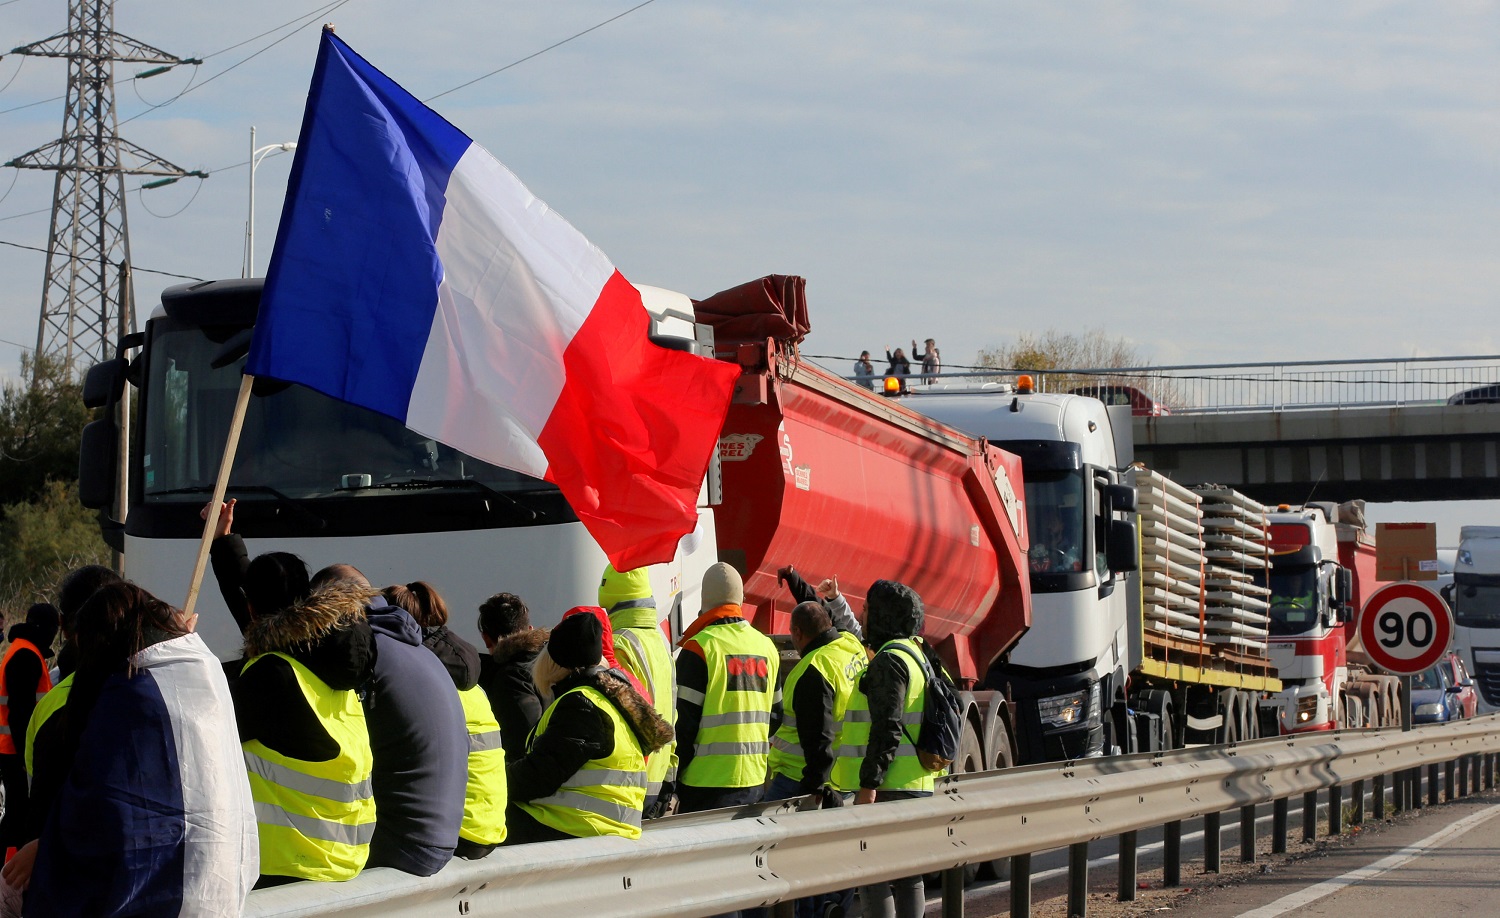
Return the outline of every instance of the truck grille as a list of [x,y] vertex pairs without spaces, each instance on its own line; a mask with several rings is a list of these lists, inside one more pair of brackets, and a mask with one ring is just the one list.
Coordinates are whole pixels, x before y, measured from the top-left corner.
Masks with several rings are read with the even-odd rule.
[[1486,702],[1492,705],[1500,706],[1500,664],[1492,663],[1477,663],[1475,669],[1475,680]]

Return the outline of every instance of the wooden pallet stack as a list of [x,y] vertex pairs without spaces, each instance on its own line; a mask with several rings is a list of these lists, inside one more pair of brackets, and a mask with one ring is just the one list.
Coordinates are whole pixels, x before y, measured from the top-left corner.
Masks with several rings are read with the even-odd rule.
[[1192,489],[1201,501],[1205,548],[1205,594],[1204,627],[1207,639],[1217,644],[1234,646],[1246,652],[1263,656],[1267,653],[1269,590],[1252,582],[1254,574],[1265,570],[1269,564],[1268,532],[1265,506],[1228,487],[1217,485],[1201,485]]
[[1206,603],[1205,584],[1206,567],[1204,533],[1199,497],[1190,490],[1151,470],[1139,469],[1136,474],[1141,546],[1141,603],[1146,632],[1182,641],[1201,642],[1204,637]]

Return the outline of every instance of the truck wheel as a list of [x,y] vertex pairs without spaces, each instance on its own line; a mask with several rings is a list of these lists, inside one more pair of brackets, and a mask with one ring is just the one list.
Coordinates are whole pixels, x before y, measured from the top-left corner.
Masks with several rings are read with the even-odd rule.
[[1149,689],[1142,692],[1137,696],[1135,706],[1137,710],[1156,715],[1158,719],[1159,731],[1157,747],[1162,751],[1169,751],[1176,747],[1172,700],[1169,691]]
[[1239,742],[1241,738],[1241,722],[1239,693],[1233,689],[1225,689],[1218,694],[1218,713],[1223,717],[1223,724],[1217,733],[1216,741],[1220,746]]
[[1352,695],[1345,695],[1345,702],[1346,713],[1344,729],[1361,729],[1365,725],[1364,714],[1364,706],[1361,699]]
[[[953,764],[951,772],[955,774],[971,774],[985,770],[983,747],[980,741],[978,731],[972,720],[966,718],[961,737],[958,761]],[[973,884],[977,878],[981,867],[980,863],[971,863],[964,867],[964,886]]]
[[1251,694],[1242,694],[1241,698],[1242,716],[1242,738],[1247,740],[1258,739],[1260,735],[1259,726],[1258,697]]

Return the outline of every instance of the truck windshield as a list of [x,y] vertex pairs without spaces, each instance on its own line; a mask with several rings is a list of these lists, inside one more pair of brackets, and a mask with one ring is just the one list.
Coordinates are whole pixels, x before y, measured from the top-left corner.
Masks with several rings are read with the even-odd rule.
[[1092,568],[1086,496],[1088,492],[1084,468],[1062,471],[1026,471],[1025,491],[1028,523],[1031,545],[1028,555],[1032,590],[1036,592],[1056,592],[1093,586]]
[[[1274,567],[1269,574],[1269,587],[1271,591],[1269,634],[1274,635],[1292,635],[1304,633],[1312,629],[1318,622],[1318,595],[1317,568],[1311,564],[1292,567]],[[1256,574],[1257,585],[1267,586],[1264,574]]]
[[1453,610],[1456,624],[1461,627],[1480,628],[1500,628],[1500,577],[1457,573],[1455,577],[1453,596]]
[[[300,386],[288,386],[273,394],[251,398],[230,483],[244,490],[238,496],[270,494],[279,499],[301,499],[403,490],[481,489],[513,493],[555,490],[552,484],[485,463],[417,434],[391,418],[328,397]],[[201,502],[214,483],[242,373],[242,360],[218,369],[211,366],[226,336],[160,318],[153,321],[148,372],[143,388],[144,423],[139,456],[141,486],[147,501],[179,500]]]

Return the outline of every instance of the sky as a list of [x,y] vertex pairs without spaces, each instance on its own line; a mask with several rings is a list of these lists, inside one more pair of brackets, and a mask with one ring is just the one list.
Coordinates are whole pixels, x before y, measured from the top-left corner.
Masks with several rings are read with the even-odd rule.
[[[628,278],[701,297],[771,272],[805,275],[813,330],[803,352],[846,357],[933,336],[950,366],[1029,332],[1100,329],[1125,338],[1154,364],[1500,353],[1493,319],[1500,278],[1500,2],[1105,2],[828,2],[655,0],[611,24],[432,102],[600,247]],[[121,135],[181,166],[213,174],[128,196],[135,267],[211,279],[239,276],[244,240],[249,127],[263,144],[295,140],[323,20],[366,58],[425,100],[627,11],[639,0],[348,1],[322,14],[316,0],[262,0],[255,4],[116,0],[116,31],[205,64],[127,83],[141,65],[118,65]],[[67,75],[62,61],[0,57],[0,162],[58,136],[63,102],[4,110],[61,95]],[[37,333],[43,254],[0,245],[0,369],[11,372]],[[45,246],[52,189],[49,173],[0,169],[0,242]],[[67,27],[63,0],[14,0],[0,5],[1,46],[42,39]],[[258,169],[256,273],[265,271],[291,156],[273,156]],[[135,290],[143,311],[174,278],[140,273]]]

